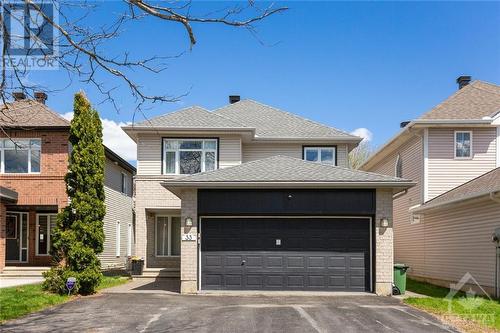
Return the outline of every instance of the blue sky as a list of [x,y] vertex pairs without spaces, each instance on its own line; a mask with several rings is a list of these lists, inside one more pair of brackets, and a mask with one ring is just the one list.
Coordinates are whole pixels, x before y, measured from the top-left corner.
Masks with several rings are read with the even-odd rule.
[[[455,78],[464,73],[474,78],[500,84],[500,2],[458,2],[295,2],[278,3],[290,7],[289,11],[269,18],[258,24],[258,36],[264,45],[246,30],[214,25],[194,25],[198,42],[190,52],[186,32],[175,24],[154,19],[147,19],[126,28],[121,39],[113,42],[106,51],[114,55],[126,50],[136,56],[173,55],[186,50],[185,56],[169,61],[169,69],[159,74],[137,74],[133,77],[143,84],[146,91],[176,95],[190,92],[179,103],[157,105],[146,112],[149,117],[195,104],[211,109],[227,104],[227,95],[236,94],[268,104],[347,131],[365,127],[373,133],[372,144],[377,147],[397,132],[400,121],[414,118],[443,100],[457,89]],[[132,149],[118,136],[110,138],[118,123],[131,121],[134,107],[129,91],[123,86],[116,92],[121,105],[119,114],[108,103],[96,106],[102,117],[109,120],[108,140],[113,148],[128,158],[134,157],[126,152]],[[48,105],[60,113],[70,112],[72,107],[72,94],[83,88],[94,103],[103,98],[94,89],[76,81],[63,91],[49,95]],[[89,18],[88,23],[98,27],[123,6],[120,2],[103,3]],[[66,79],[63,72],[33,73],[32,79],[40,81],[53,88],[62,88]],[[194,2],[193,6],[202,13],[231,3]]]

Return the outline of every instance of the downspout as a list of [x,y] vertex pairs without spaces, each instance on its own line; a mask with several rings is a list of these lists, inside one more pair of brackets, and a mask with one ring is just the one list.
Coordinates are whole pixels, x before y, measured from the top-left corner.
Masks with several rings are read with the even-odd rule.
[[[500,263],[499,265],[500,257],[500,241],[498,237],[498,228],[496,231],[495,229],[493,236],[493,240],[496,244],[496,248],[495,269],[495,296],[497,299],[500,298],[500,294],[499,285],[500,284],[499,279],[500,275],[499,270]],[[490,192],[489,196],[491,200],[496,201],[494,202],[500,203],[500,198],[496,196],[494,196],[500,192],[498,191],[494,192]]]

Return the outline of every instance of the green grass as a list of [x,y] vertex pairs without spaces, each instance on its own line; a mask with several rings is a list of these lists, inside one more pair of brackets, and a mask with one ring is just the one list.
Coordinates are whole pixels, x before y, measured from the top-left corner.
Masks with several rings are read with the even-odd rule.
[[[409,279],[407,282],[407,290],[420,294],[428,296],[424,298],[412,297],[405,299],[404,302],[416,307],[443,317],[447,319],[457,318],[467,324],[464,330],[473,332],[480,331],[482,327],[500,331],[500,303],[499,301],[476,297],[472,298],[466,298],[464,293],[459,293],[452,299],[451,303],[446,299],[449,289]],[[470,325],[471,321],[474,324]]]
[[[4,288],[0,289],[0,323],[12,319],[56,305],[66,302],[73,298],[72,296],[52,294],[41,289],[41,284],[34,284],[30,285],[25,285],[21,286]],[[97,289],[100,290],[127,283],[130,279],[122,277],[114,276],[113,277],[105,276]]]

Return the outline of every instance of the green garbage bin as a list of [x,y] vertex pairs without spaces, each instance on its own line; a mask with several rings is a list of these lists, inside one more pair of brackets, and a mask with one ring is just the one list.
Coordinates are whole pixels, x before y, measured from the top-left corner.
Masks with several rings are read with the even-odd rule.
[[404,264],[395,264],[394,267],[394,283],[398,290],[399,290],[400,294],[404,294],[406,290],[406,273],[409,267],[410,266],[408,266]]

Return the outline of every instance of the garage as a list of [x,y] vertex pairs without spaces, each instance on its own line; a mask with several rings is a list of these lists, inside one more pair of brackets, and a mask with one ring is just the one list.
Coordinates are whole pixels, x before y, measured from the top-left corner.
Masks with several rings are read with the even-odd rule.
[[371,218],[348,217],[312,217],[222,218],[202,218],[201,225],[201,290],[300,290],[323,291],[370,291],[371,259],[370,255],[371,241]]
[[357,292],[373,292],[379,295],[390,295],[392,291],[393,263],[392,203],[394,194],[404,195],[406,189],[415,185],[409,180],[315,163],[284,156],[275,156],[226,168],[165,181],[162,185],[181,199],[181,246],[180,265],[181,293],[194,293],[213,290],[235,290]]

